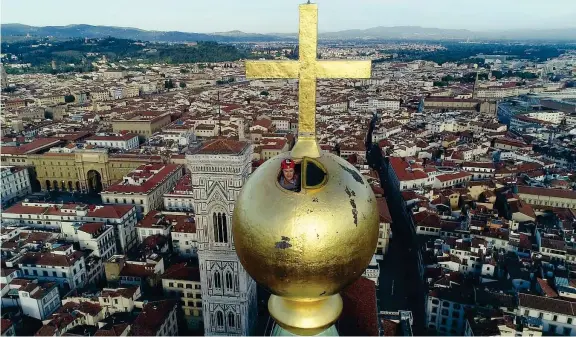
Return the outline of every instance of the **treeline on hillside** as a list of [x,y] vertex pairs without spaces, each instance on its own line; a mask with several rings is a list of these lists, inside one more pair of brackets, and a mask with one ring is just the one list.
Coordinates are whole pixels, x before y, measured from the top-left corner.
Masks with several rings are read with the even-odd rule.
[[483,59],[474,59],[473,57],[480,54],[487,55],[505,55],[512,59],[526,59],[537,62],[545,61],[549,58],[557,57],[562,54],[567,50],[572,50],[576,49],[576,45],[562,44],[539,45],[521,44],[483,43],[467,43],[445,42],[441,43],[447,50],[428,51],[416,50],[383,50],[384,53],[396,54],[395,58],[386,58],[374,61],[376,62],[395,61],[409,61],[421,59],[421,60],[432,61],[441,64],[448,62],[463,63],[483,63]]
[[[247,53],[231,45],[221,44],[214,42],[199,42],[195,45],[151,43],[144,43],[140,41],[112,38],[104,38],[106,39],[90,40],[86,43],[84,39],[77,39],[60,42],[34,41],[23,41],[11,43],[2,43],[2,49],[5,56],[1,62],[30,63],[32,67],[27,70],[15,70],[8,67],[7,72],[24,71],[52,72],[51,62],[55,60],[58,72],[73,71],[84,72],[93,70],[91,62],[105,54],[109,61],[116,61],[127,58],[142,59],[141,63],[154,62],[177,63],[212,62],[233,61],[248,57]],[[12,60],[12,55],[16,56],[17,60]]]

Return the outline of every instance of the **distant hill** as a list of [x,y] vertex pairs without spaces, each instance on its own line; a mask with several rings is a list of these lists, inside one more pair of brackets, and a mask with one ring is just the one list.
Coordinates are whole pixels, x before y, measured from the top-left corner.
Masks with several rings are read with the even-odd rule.
[[[91,38],[111,37],[156,42],[181,42],[204,41],[229,42],[290,41],[294,41],[297,34],[253,34],[236,30],[227,32],[220,32],[208,34],[173,31],[151,31],[127,27],[97,26],[80,24],[76,25],[35,27],[21,24],[1,24],[2,39],[23,37],[28,34],[32,37],[45,37],[50,36],[57,39],[80,38],[86,37]],[[420,40],[465,40],[469,39],[494,40],[551,40],[576,41],[576,28],[556,29],[530,29],[481,32],[462,29],[451,29],[429,28],[414,26],[406,26],[386,27],[380,26],[367,29],[357,29],[320,33],[319,38],[324,39],[341,39],[345,40],[356,39],[397,39]]]
[[57,39],[80,38],[88,37],[93,38],[113,37],[126,39],[156,42],[182,42],[205,41],[225,42],[262,41],[272,41],[286,39],[286,38],[270,35],[244,33],[239,31],[209,34],[180,32],[178,31],[151,31],[134,28],[125,27],[103,26],[96,26],[83,24],[62,26],[52,26],[38,27],[19,24],[1,24],[1,34],[3,39],[9,37],[22,37],[28,34],[32,37],[45,37],[49,36]]
[[493,40],[567,40],[576,41],[576,28],[558,29],[549,29],[543,30],[531,29],[496,31],[484,32],[472,31],[464,29],[450,29],[428,28],[416,26],[407,26],[385,27],[380,26],[362,30],[347,30],[336,32],[329,32],[319,34],[321,38],[330,39],[406,39],[439,40],[453,39],[464,40],[470,39]]
[[346,30],[335,32],[329,32],[320,34],[320,37],[330,39],[466,39],[469,37],[474,35],[474,33],[468,30],[460,29],[450,29],[426,28],[415,26],[406,26],[384,27],[380,26],[361,30],[360,29]]

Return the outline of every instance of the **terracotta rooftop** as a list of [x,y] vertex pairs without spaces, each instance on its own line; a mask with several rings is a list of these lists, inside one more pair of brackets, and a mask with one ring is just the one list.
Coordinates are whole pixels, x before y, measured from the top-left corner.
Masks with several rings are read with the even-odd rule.
[[51,253],[38,253],[28,252],[20,259],[19,264],[24,265],[34,265],[55,266],[66,267],[73,266],[83,255],[83,253],[79,251],[75,251],[69,255],[63,255]]
[[526,294],[524,293],[518,293],[518,305],[521,306],[543,311],[557,313],[569,316],[576,316],[576,302],[572,302],[564,300]]
[[18,145],[20,146],[1,146],[0,152],[3,154],[19,155],[20,154],[29,154],[34,153],[43,149],[60,144],[63,140],[56,138],[39,138],[29,143]]
[[247,142],[238,141],[227,139],[218,138],[208,141],[195,151],[194,150],[193,154],[220,155],[218,154],[233,155],[238,155],[242,153],[248,146]]
[[172,311],[177,309],[176,303],[171,300],[160,300],[162,301],[149,302],[143,306],[143,310],[135,320],[132,327],[132,335],[137,336],[153,336],[158,335],[158,331],[163,324],[167,319]]
[[534,187],[522,186],[518,186],[518,193],[521,194],[535,195],[553,197],[571,199],[576,199],[576,191],[566,190],[554,189]]
[[170,266],[165,272],[162,276],[163,279],[182,280],[187,281],[191,281],[200,282],[200,273],[198,268],[189,266],[185,263],[181,263]]
[[137,176],[147,179],[139,185],[135,184],[121,182],[111,185],[104,190],[103,193],[141,193],[145,194],[149,193],[156,188],[170,176],[179,170],[182,170],[183,166],[175,164],[146,164],[137,168],[138,172],[132,171],[128,176],[134,177]]
[[378,336],[379,332],[378,325],[376,294],[376,288],[374,282],[363,277],[359,277],[354,283],[343,290],[341,294],[343,301],[343,310],[337,324],[338,331],[341,336]]
[[377,204],[380,218],[380,222],[391,223],[392,221],[387,202],[385,198],[377,198]]

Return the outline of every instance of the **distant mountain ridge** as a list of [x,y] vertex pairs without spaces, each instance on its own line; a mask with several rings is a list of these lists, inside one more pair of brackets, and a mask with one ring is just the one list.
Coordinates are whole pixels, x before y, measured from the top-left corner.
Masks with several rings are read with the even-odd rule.
[[199,33],[193,33],[174,31],[152,31],[129,27],[97,26],[82,24],[62,26],[52,26],[38,27],[19,24],[1,24],[1,31],[2,38],[8,37],[25,36],[28,34],[32,37],[45,37],[50,36],[58,39],[79,38],[101,38],[111,36],[117,38],[157,42],[183,42],[206,41],[229,42],[256,41],[272,41],[286,39],[277,36],[269,35],[244,33],[237,31],[222,33],[207,34]]
[[[152,31],[128,27],[98,26],[82,24],[62,26],[51,26],[39,27],[20,24],[1,24],[2,38],[24,36],[28,34],[32,37],[42,37],[51,36],[58,39],[79,38],[98,38],[112,36],[112,37],[155,42],[182,42],[205,41],[230,42],[292,41],[294,41],[298,34],[280,34],[275,33],[263,34],[247,33],[237,30],[207,34],[203,33],[172,31]],[[333,40],[340,39],[344,40],[359,39],[396,39],[419,40],[442,40],[453,39],[464,40],[468,39],[497,40],[555,40],[576,41],[576,28],[554,29],[522,29],[480,32],[463,29],[451,29],[429,28],[414,26],[404,26],[386,27],[380,26],[366,29],[357,29],[320,33],[319,38]]]

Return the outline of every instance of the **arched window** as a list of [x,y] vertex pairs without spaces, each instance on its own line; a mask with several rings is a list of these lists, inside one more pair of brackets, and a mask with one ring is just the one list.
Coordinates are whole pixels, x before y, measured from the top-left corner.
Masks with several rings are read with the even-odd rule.
[[221,214],[222,222],[223,234],[222,239],[223,237],[223,242],[226,243],[228,242],[227,229],[227,219],[225,215],[226,214]]
[[225,213],[213,213],[214,240],[215,242],[222,243],[227,243],[228,241],[227,228],[227,219]]
[[233,291],[233,280],[232,273],[228,271],[225,275],[225,280],[226,290],[229,291]]
[[224,316],[222,312],[221,311],[217,311],[216,314],[216,323],[218,327],[223,327],[224,325]]
[[235,328],[235,318],[234,313],[230,312],[228,314],[228,326],[232,328]]
[[220,288],[222,287],[221,280],[221,276],[219,272],[217,270],[214,274],[214,287],[216,288]]
[[214,236],[214,240],[215,242],[219,242],[218,229],[218,217],[216,213],[213,213],[213,218]]
[[224,242],[224,237],[225,235],[223,229],[223,218],[222,213],[219,213],[218,216],[218,231],[219,233],[218,242]]

